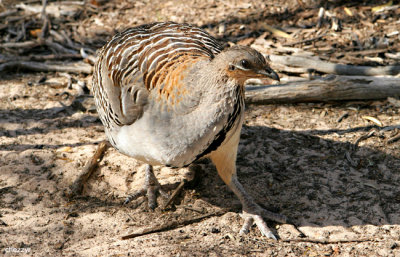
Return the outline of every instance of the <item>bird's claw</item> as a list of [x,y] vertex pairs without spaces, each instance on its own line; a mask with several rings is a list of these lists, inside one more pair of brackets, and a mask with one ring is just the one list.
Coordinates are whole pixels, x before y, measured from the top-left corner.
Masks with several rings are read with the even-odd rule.
[[268,219],[278,222],[286,221],[288,219],[283,215],[279,214],[268,211],[259,207],[261,209],[255,213],[259,213],[261,214],[248,213],[250,212],[243,211],[242,218],[244,218],[244,223],[241,229],[239,234],[248,234],[252,225],[255,224],[258,228],[263,236],[265,236],[270,239],[277,240],[277,238],[271,230],[267,225],[263,218],[263,216]]
[[139,190],[130,195],[125,199],[124,204],[127,204],[134,199],[139,198],[137,197],[146,195],[148,199],[148,204],[149,208],[153,210],[156,208],[157,204],[157,192],[159,192],[162,197],[168,199],[169,197],[168,193],[162,190],[161,186],[158,181],[154,175],[152,166],[148,165],[146,167],[146,176],[145,183],[142,189]]
[[141,196],[145,196],[146,195],[148,199],[148,204],[149,208],[153,210],[156,208],[157,204],[157,192],[159,192],[162,197],[166,199],[170,198],[169,197],[168,193],[167,193],[160,188],[162,187],[154,186],[146,186],[142,188],[142,189],[135,192],[126,197],[124,204],[125,205],[132,201],[132,200],[136,199]]

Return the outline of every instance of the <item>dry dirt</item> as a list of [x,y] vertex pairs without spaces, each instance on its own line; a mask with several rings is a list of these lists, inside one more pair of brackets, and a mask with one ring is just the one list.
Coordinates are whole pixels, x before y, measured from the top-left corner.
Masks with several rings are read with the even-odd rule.
[[[400,256],[400,141],[390,142],[399,130],[390,127],[400,124],[399,106],[392,100],[324,103],[308,103],[254,106],[247,106],[245,124],[242,132],[237,161],[239,178],[247,191],[265,208],[287,215],[298,229],[288,224],[268,223],[281,240],[275,241],[264,238],[255,227],[248,235],[239,236],[238,232],[242,224],[240,202],[218,176],[210,161],[201,161],[202,177],[195,186],[186,188],[177,199],[174,206],[164,211],[159,208],[150,212],[145,198],[140,198],[127,205],[122,204],[127,194],[140,186],[144,179],[143,164],[110,148],[86,185],[82,196],[70,201],[65,193],[95,150],[98,143],[105,139],[104,131],[89,97],[78,97],[77,87],[68,88],[66,75],[58,73],[27,73],[11,71],[0,75],[0,252],[6,256]],[[241,15],[238,10],[257,10],[263,4],[260,0],[249,6],[239,1],[231,1],[227,4],[199,3],[199,9],[193,8],[197,4],[194,0],[190,6],[180,9],[170,2],[166,2],[154,11],[158,16],[153,15],[128,17],[129,8],[119,12],[114,9],[98,15],[97,24],[101,21],[112,28],[112,20],[121,15],[132,24],[151,21],[152,18],[191,22],[199,25],[236,14]],[[161,226],[169,222],[189,219],[221,209],[225,210],[223,215],[216,215],[191,224],[126,240],[120,238],[146,227]],[[177,185],[189,171],[156,166],[155,173],[162,185]],[[90,84],[90,76],[74,75],[76,79]],[[382,122],[381,127],[364,116],[374,117]],[[150,3],[140,2],[145,10],[150,10]],[[196,17],[205,13],[211,17],[205,16],[196,23]],[[11,252],[16,250],[27,251],[23,253]],[[293,6],[298,1],[289,1]],[[301,238],[300,231],[306,236]]]

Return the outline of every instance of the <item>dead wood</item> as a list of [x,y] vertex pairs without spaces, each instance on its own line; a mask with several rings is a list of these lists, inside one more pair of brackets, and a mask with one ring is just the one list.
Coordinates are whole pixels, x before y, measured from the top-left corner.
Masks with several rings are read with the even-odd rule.
[[371,242],[369,241],[375,242],[379,242],[379,240],[374,238],[370,238],[350,239],[345,238],[333,239],[322,239],[302,238],[296,238],[294,239],[284,239],[280,241],[285,242],[305,242],[309,243],[326,244],[348,243],[360,242]]
[[87,181],[91,175],[95,170],[96,169],[98,164],[102,158],[109,145],[107,141],[102,141],[98,146],[97,150],[96,151],[93,156],[89,159],[84,167],[82,172],[70,187],[70,193],[67,195],[71,198],[73,197],[81,194],[83,189],[83,186]]
[[286,43],[282,45],[284,46],[293,46],[298,44],[302,44],[312,42],[320,39],[324,37],[325,36],[327,35],[325,34],[321,34],[323,35],[319,35],[315,37],[308,39],[306,39],[294,42]]
[[246,86],[246,102],[259,104],[280,103],[307,102],[322,102],[344,100],[356,100],[379,99],[385,99],[391,96],[400,95],[400,78],[384,77],[346,76],[331,75],[319,79],[304,81],[294,81],[279,85],[259,86]]
[[227,212],[223,210],[219,210],[214,212],[213,212],[202,215],[187,219],[176,221],[171,221],[165,224],[159,225],[152,227],[148,228],[144,228],[139,231],[122,237],[123,238],[120,239],[125,240],[149,234],[154,233],[170,230],[183,226],[188,225],[199,222],[200,221],[206,218],[212,217],[215,216],[220,216],[226,213]]
[[29,61],[11,61],[1,64],[0,65],[0,71],[12,69],[21,69],[33,71],[58,72],[64,72],[79,73],[90,74],[92,71],[92,66],[88,64],[82,62],[72,63],[48,63]]
[[273,63],[282,64],[280,65],[299,67],[310,69],[325,73],[331,74],[344,75],[367,76],[375,76],[392,75],[396,75],[400,73],[400,65],[394,65],[378,67],[345,65],[333,63],[322,61],[315,57],[286,56],[274,55],[269,55],[269,57]]
[[185,185],[186,181],[187,180],[182,180],[178,186],[174,191],[162,208],[164,210],[174,201],[177,196],[182,190]]

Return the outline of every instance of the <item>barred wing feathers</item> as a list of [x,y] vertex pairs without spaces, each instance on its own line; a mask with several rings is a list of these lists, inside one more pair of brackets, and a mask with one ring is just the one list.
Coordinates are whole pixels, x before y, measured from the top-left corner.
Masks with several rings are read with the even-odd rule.
[[167,100],[171,95],[177,100],[179,95],[185,94],[185,88],[181,85],[182,75],[187,67],[200,60],[211,59],[222,50],[222,46],[214,38],[204,31],[186,24],[168,23],[155,23],[129,29],[117,35],[101,49],[95,67],[93,82],[93,92],[96,96],[96,104],[98,105],[99,115],[106,127],[128,125],[134,123],[142,114],[150,93],[155,89],[161,100]]

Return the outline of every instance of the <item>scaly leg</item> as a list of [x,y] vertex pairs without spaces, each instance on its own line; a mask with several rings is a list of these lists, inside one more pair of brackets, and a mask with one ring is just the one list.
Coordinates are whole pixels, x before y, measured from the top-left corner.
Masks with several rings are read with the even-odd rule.
[[241,230],[240,231],[241,234],[247,234],[251,226],[255,223],[260,230],[263,235],[269,238],[276,240],[276,237],[268,227],[266,223],[263,219],[263,217],[270,220],[281,223],[286,223],[287,219],[284,215],[274,213],[264,209],[257,204],[250,195],[248,195],[241,184],[238,180],[236,174],[232,176],[231,184],[230,182],[229,186],[233,192],[234,192],[241,202],[243,207],[243,214],[242,216],[245,220]]
[[217,150],[211,153],[210,158],[215,165],[219,175],[222,179],[231,189],[234,192],[241,202],[243,207],[243,212],[244,224],[239,233],[248,233],[249,230],[253,223],[255,223],[263,235],[269,238],[277,240],[276,238],[263,219],[263,217],[281,223],[285,223],[287,219],[285,216],[268,211],[260,207],[246,191],[237,179],[236,170],[236,159],[240,133],[240,129],[237,129],[235,134],[223,145],[218,148]]
[[127,204],[134,199],[138,198],[138,197],[143,195],[147,195],[148,201],[148,205],[150,209],[155,209],[157,205],[156,196],[157,190],[161,195],[161,196],[167,199],[169,197],[167,193],[161,189],[161,187],[157,179],[154,174],[152,165],[146,164],[145,173],[145,182],[142,188],[139,190],[128,196],[123,204]]

